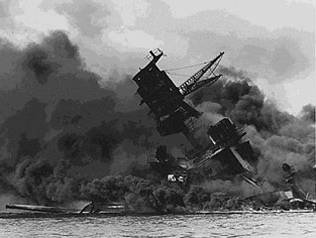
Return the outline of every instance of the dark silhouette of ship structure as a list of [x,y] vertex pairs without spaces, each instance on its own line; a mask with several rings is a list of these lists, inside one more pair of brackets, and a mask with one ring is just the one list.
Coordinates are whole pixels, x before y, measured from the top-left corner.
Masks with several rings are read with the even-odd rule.
[[262,204],[269,206],[273,203],[271,197],[285,201],[288,207],[293,208],[311,207],[315,210],[316,202],[310,199],[298,185],[294,178],[295,172],[291,166],[284,164],[282,168],[289,186],[288,189],[269,193],[263,191],[261,182],[264,178],[258,179],[256,168],[258,160],[248,140],[243,138],[246,134],[244,130],[236,125],[227,117],[223,118],[214,125],[208,125],[207,131],[208,143],[201,143],[201,139],[195,136],[195,132],[201,123],[199,121],[204,113],[198,111],[185,100],[187,96],[203,87],[212,85],[221,78],[221,74],[215,74],[215,71],[225,52],[222,52],[204,66],[178,87],[174,83],[164,70],[160,70],[156,64],[163,55],[163,53],[160,49],[153,50],[147,58],[151,61],[132,78],[138,86],[137,93],[141,98],[140,104],[146,103],[150,110],[148,114],[153,114],[156,121],[156,126],[157,130],[161,136],[166,136],[179,133],[182,133],[194,148],[186,153],[186,158],[175,158],[167,152],[166,146],[162,145],[156,149],[156,153],[149,156],[148,161],[152,168],[157,171],[170,182],[175,182],[184,187],[214,179],[231,180],[241,179],[247,182],[263,193],[246,198],[245,200],[261,200]]
[[[258,161],[248,139],[244,139],[246,134],[244,130],[232,122],[229,118],[225,117],[213,125],[208,125],[205,131],[208,139],[206,143],[195,135],[202,123],[203,113],[192,107],[186,97],[205,86],[211,86],[223,76],[214,73],[225,52],[222,52],[204,66],[178,87],[173,82],[165,71],[159,69],[156,63],[164,55],[160,48],[150,52],[149,58],[150,62],[132,78],[138,86],[137,93],[141,98],[140,104],[146,104],[149,108],[149,114],[153,114],[158,132],[161,136],[166,136],[181,133],[187,138],[193,149],[186,151],[185,158],[176,158],[167,152],[167,147],[163,145],[157,147],[155,154],[149,155],[148,162],[155,171],[168,181],[176,183],[185,189],[191,185],[214,179],[233,180],[239,179],[248,183],[262,191],[260,182],[257,178],[256,165]],[[315,209],[316,202],[308,197],[297,184],[295,180],[295,169],[284,163],[282,167],[289,188],[285,191],[279,191],[259,194],[243,199],[253,201],[260,200],[261,205],[270,206],[275,204],[277,200],[285,199],[287,205],[296,208],[310,207]],[[90,202],[81,209],[72,209],[60,207],[54,207],[30,205],[7,204],[5,208],[10,209],[38,212],[46,214],[74,215],[115,214],[128,214],[126,203],[113,202],[109,203],[97,202]]]
[[218,56],[208,62],[199,70],[178,87],[174,83],[165,71],[159,69],[156,63],[163,56],[163,52],[159,49],[151,51],[149,56],[150,62],[132,78],[138,86],[137,93],[141,98],[140,104],[146,103],[150,110],[148,114],[153,114],[156,121],[156,126],[157,130],[161,136],[166,136],[179,133],[183,133],[194,149],[186,152],[186,158],[174,158],[166,152],[166,146],[159,146],[156,151],[156,154],[149,156],[148,161],[153,168],[165,176],[171,181],[187,184],[190,183],[200,182],[206,179],[226,178],[227,179],[236,177],[236,175],[257,187],[257,181],[253,178],[256,171],[254,166],[257,161],[249,142],[242,139],[246,134],[243,129],[238,127],[228,118],[224,118],[215,124],[208,127],[207,134],[209,139],[208,143],[201,143],[199,138],[196,138],[195,132],[200,124],[199,121],[203,113],[197,110],[186,101],[186,97],[196,91],[203,87],[212,85],[221,78],[222,75],[214,73],[225,52],[220,52]]

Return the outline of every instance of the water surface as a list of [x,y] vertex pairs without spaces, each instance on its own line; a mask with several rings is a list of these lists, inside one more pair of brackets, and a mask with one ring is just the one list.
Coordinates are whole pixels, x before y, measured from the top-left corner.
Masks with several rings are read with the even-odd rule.
[[246,214],[218,214],[196,215],[175,215],[153,216],[115,216],[111,217],[107,216],[99,217],[55,217],[23,216],[7,218],[0,218],[0,237],[8,238],[15,237],[120,237],[225,237],[316,237],[316,213],[308,212],[310,213],[270,213],[256,214],[252,213]]

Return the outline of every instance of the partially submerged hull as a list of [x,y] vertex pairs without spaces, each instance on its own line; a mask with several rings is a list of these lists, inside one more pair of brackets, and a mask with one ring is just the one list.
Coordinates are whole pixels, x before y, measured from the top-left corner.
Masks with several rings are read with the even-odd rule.
[[126,208],[125,204],[121,203],[89,203],[81,209],[77,209],[61,207],[42,206],[34,205],[9,204],[6,204],[5,208],[7,209],[37,213],[53,214],[64,215],[78,215],[107,214],[111,215],[126,214]]
[[36,212],[48,213],[57,214],[73,214],[81,212],[79,211],[81,210],[65,208],[57,207],[44,206],[30,205],[12,204],[6,204],[5,208],[8,209],[23,211]]

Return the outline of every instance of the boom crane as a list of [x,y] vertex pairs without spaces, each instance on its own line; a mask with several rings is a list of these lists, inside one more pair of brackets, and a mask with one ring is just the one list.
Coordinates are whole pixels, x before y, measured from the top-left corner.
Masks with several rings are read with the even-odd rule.
[[[206,85],[215,83],[222,75],[215,75],[214,77],[210,77],[202,81],[198,82],[209,69],[210,71],[210,75],[215,73],[214,72],[214,71],[219,63],[224,53],[225,52],[220,52],[220,53],[216,58],[212,60],[203,67],[182,84],[179,86],[179,90],[182,95],[186,96],[202,87]],[[213,68],[211,67],[214,66]]]

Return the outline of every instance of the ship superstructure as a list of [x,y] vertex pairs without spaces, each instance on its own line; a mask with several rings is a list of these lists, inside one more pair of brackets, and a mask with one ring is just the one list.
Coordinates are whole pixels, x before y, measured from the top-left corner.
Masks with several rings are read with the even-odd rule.
[[242,139],[245,133],[242,129],[233,124],[229,118],[224,118],[214,125],[210,125],[207,132],[210,140],[207,146],[201,144],[194,134],[197,122],[203,113],[197,110],[186,101],[186,97],[192,93],[205,86],[210,86],[220,79],[222,75],[214,73],[225,52],[220,52],[218,56],[208,62],[199,70],[178,87],[174,83],[165,71],[159,69],[156,63],[163,56],[163,52],[159,48],[154,51],[151,51],[149,56],[150,62],[132,78],[138,86],[137,93],[141,98],[140,104],[146,103],[150,110],[148,114],[153,114],[156,121],[156,128],[161,136],[166,136],[178,133],[183,133],[194,148],[187,153],[187,158],[174,162],[167,154],[167,152],[161,153],[164,149],[158,149],[155,155],[149,157],[149,162],[155,169],[159,169],[169,177],[174,174],[173,180],[182,181],[186,180],[187,174],[192,174],[191,178],[202,175],[203,179],[207,178],[226,177],[228,178],[237,174],[241,174],[244,179],[252,184],[256,185],[256,181],[252,178],[255,170],[252,164],[256,163],[249,141],[243,141]]
[[[150,110],[149,114],[153,113],[157,124],[157,130],[161,136],[165,136],[178,133],[184,133],[192,144],[196,144],[190,135],[191,130],[190,123],[201,116],[201,112],[199,112],[187,103],[184,99],[188,95],[204,86],[214,84],[222,75],[214,75],[215,69],[224,53],[223,51],[215,58],[198,71],[182,84],[178,88],[170,78],[165,71],[159,69],[156,64],[163,54],[161,50],[157,49],[155,52],[151,51],[150,52],[151,61],[133,77],[133,79],[139,87],[137,93],[142,98],[140,104],[146,103]],[[202,78],[207,72],[213,75],[205,79],[201,80]]]

